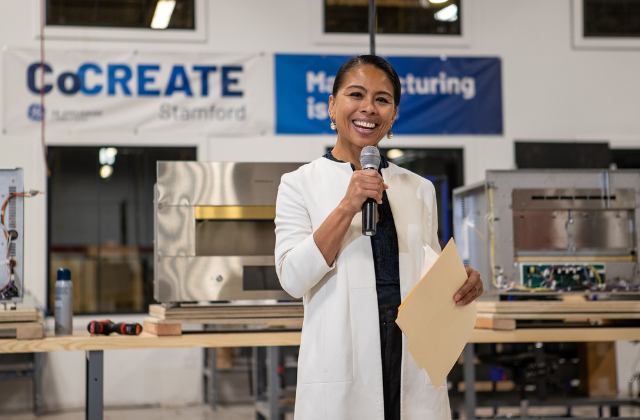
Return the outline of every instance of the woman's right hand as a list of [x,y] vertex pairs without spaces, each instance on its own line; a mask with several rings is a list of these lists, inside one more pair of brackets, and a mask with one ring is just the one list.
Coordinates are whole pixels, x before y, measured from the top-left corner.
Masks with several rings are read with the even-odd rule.
[[383,191],[389,188],[384,182],[382,177],[375,169],[367,169],[365,170],[354,171],[344,198],[341,203],[344,208],[355,215],[362,210],[362,206],[368,198],[373,198],[378,204],[382,204]]

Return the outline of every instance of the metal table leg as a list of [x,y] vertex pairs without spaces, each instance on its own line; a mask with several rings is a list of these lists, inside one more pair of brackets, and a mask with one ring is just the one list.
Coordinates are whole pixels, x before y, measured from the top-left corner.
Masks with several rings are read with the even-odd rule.
[[218,396],[217,373],[217,348],[204,348],[204,383],[204,402],[209,404],[212,410],[217,410]]
[[103,392],[104,355],[102,350],[96,351],[86,351],[86,395],[85,406],[86,420],[103,420]]
[[464,395],[466,416],[467,419],[475,419],[476,415],[475,413],[477,404],[476,399],[475,384],[476,380],[475,375],[475,369],[474,360],[475,356],[474,351],[474,343],[467,343],[464,349],[464,368],[463,366],[465,389]]
[[38,416],[42,415],[42,406],[43,402],[42,389],[42,370],[45,353],[35,353],[34,357],[34,414]]
[[279,398],[280,394],[280,390],[278,374],[279,358],[279,347],[272,346],[267,348],[268,360],[267,370],[269,399],[268,397],[270,420],[279,420],[280,418]]

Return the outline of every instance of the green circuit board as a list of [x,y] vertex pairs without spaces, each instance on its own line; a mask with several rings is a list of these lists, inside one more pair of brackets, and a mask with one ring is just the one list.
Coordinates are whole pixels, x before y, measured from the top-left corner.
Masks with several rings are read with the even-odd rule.
[[600,284],[605,282],[606,265],[603,263],[521,263],[521,275],[523,286],[531,288],[540,288],[563,289],[589,287]]

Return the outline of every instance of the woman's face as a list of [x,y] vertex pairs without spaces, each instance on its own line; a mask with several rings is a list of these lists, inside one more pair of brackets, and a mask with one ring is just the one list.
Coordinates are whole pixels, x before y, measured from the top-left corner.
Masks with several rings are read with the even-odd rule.
[[393,99],[393,85],[385,72],[373,66],[366,65],[354,68],[348,72],[342,85],[336,95],[329,98],[329,114],[336,123],[338,135],[338,141],[347,141],[361,148],[377,144],[391,127],[395,117],[397,109]]

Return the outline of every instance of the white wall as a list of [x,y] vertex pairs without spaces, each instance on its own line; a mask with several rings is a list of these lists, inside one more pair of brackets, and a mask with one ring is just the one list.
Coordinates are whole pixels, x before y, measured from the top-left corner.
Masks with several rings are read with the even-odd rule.
[[[466,183],[482,180],[486,169],[505,169],[514,167],[513,140],[610,140],[612,147],[640,148],[640,94],[640,80],[637,76],[640,60],[638,51],[608,50],[574,50],[571,45],[571,0],[470,0],[473,6],[465,17],[472,23],[469,48],[440,48],[424,46],[378,46],[380,55],[428,55],[499,56],[503,64],[504,136],[398,136],[388,143],[399,146],[460,147],[464,149]],[[334,54],[367,53],[368,45],[317,45],[310,34],[309,23],[313,0],[208,0],[207,39],[205,43],[108,42],[73,40],[46,40],[46,48],[59,49],[169,51],[329,53]],[[201,382],[199,374],[202,352],[197,349],[106,352],[106,405],[195,402],[199,401]],[[222,161],[308,161],[318,156],[335,140],[327,136],[276,136],[271,134],[250,138],[154,138],[138,136],[113,138],[97,132],[92,138],[80,137],[48,138],[48,144],[77,144],[198,145],[199,159]],[[84,405],[84,355],[80,353],[51,353],[46,368],[45,405],[50,408],[78,408]],[[46,299],[46,205],[43,197],[27,200],[25,207],[25,286],[43,303]],[[0,166],[19,166],[25,169],[25,189],[45,189],[46,183],[39,138],[6,136],[0,136]],[[38,48],[34,27],[37,2],[0,0],[0,46]],[[3,97],[4,86],[0,84],[0,107],[11,106],[11,98]],[[110,366],[132,366],[129,373]],[[76,319],[76,325],[83,328],[87,319]]]

